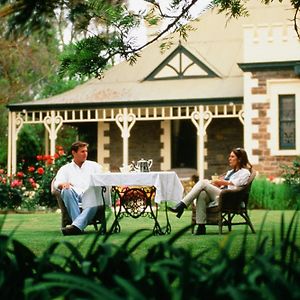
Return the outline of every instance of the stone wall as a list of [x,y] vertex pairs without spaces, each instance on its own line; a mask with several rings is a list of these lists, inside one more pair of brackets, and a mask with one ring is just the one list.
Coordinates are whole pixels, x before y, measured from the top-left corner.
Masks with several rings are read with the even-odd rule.
[[243,126],[238,118],[221,118],[219,119],[213,119],[209,125],[207,129],[207,141],[205,145],[207,152],[206,160],[207,162],[207,170],[205,170],[205,178],[210,178],[214,173],[220,174],[224,173],[228,168],[228,156],[231,150],[236,147],[243,147]]
[[[270,122],[270,117],[279,117],[277,116],[270,116],[269,109],[270,111],[270,102],[252,103],[252,110],[257,112],[257,117],[252,119],[252,125],[259,127],[257,133],[253,133],[252,136],[253,141],[257,141],[258,148],[254,149],[252,154],[258,156],[259,163],[253,166],[260,174],[267,176],[276,177],[282,175],[282,170],[281,165],[291,165],[296,156],[272,156],[268,143],[271,137],[271,133],[268,130]],[[274,71],[252,72],[252,79],[257,79],[257,86],[252,88],[252,95],[257,95],[261,94],[264,98],[267,93],[267,81],[271,79],[292,79],[297,77],[294,71],[290,70],[283,70],[279,71]]]
[[282,70],[278,71],[267,71],[253,72],[252,75],[252,79],[257,79],[258,83],[257,87],[253,87],[252,89],[252,93],[253,95],[260,94],[266,94],[267,92],[266,88],[268,79],[290,79],[297,78],[297,77],[294,71],[288,70]]
[[253,150],[253,155],[257,155],[259,158],[259,163],[253,166],[259,173],[264,175],[268,177],[279,177],[282,173],[282,168],[279,167],[283,164],[290,166],[292,162],[297,156],[272,156],[268,147],[268,141],[270,138],[270,133],[267,131],[270,120],[268,116],[268,111],[270,108],[270,103],[257,103],[252,105],[252,110],[258,110],[258,117],[252,119],[252,124],[258,126],[258,133],[254,133],[252,137],[253,139],[258,141],[258,148]]

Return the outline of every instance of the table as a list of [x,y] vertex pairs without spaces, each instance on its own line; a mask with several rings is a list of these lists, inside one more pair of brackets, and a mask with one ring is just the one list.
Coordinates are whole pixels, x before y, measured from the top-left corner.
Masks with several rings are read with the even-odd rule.
[[[113,193],[116,201],[117,196],[120,200],[120,205],[117,209],[115,200],[113,203],[115,210],[115,220],[111,229],[115,232],[120,232],[120,228],[119,219],[126,215],[136,218],[147,215],[154,219],[154,223],[153,233],[156,235],[167,234],[171,232],[171,227],[167,212],[167,201],[171,201],[177,203],[182,199],[184,189],[176,173],[172,171],[167,172],[149,172],[141,173],[137,172],[123,173],[101,173],[91,175],[91,186],[97,187],[104,186],[112,187],[112,195]],[[165,202],[166,210],[166,217],[167,225],[165,230],[162,230],[157,218],[158,214],[158,208],[154,214],[151,200],[153,199],[157,209],[160,202]],[[124,190],[117,189],[118,187],[128,187]]]

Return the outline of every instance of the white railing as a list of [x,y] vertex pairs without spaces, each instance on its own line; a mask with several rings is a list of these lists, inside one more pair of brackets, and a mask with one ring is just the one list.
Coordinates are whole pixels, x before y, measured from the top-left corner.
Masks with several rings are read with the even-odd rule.
[[[62,118],[63,123],[82,122],[96,122],[100,121],[111,122],[116,122],[116,116],[123,113],[123,109],[119,108],[110,108],[108,109],[73,109],[45,111],[28,111],[24,110],[17,113],[17,118],[23,120],[23,124],[35,124],[44,123],[44,120],[54,113],[56,117]],[[142,120],[164,120],[187,119],[191,119],[193,112],[200,111],[200,105],[194,106],[184,106],[162,107],[129,108],[128,107],[128,112],[135,115],[137,121]],[[228,103],[230,104],[214,105],[204,105],[203,107],[204,111],[210,111],[212,118],[225,118],[240,117],[243,110],[243,104],[236,104]]]

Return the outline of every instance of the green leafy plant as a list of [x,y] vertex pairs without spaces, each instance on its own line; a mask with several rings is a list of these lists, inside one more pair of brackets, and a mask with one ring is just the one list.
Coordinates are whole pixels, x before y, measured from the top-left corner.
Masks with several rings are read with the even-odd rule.
[[[143,229],[136,231],[120,246],[109,242],[109,234],[105,236],[96,235],[87,252],[83,254],[80,250],[80,245],[76,246],[69,241],[53,242],[40,257],[35,256],[29,249],[9,236],[0,233],[0,273],[2,279],[0,283],[0,294],[7,299],[101,299],[197,299],[201,298],[224,299],[298,299],[300,295],[300,290],[298,286],[300,271],[300,249],[297,240],[297,231],[299,224],[299,215],[296,211],[287,227],[282,214],[279,240],[273,235],[270,248],[268,237],[258,236],[257,244],[254,253],[248,254],[247,235],[245,231],[244,239],[239,248],[233,256],[230,250],[234,235],[217,245],[220,254],[214,259],[202,261],[203,251],[192,255],[189,249],[174,246],[176,242],[190,227],[182,229],[166,241],[156,243],[149,248],[146,254],[138,259],[134,256],[134,252],[148,239],[154,237],[151,233],[138,240],[134,239]],[[65,251],[58,251],[62,246]]]
[[251,190],[250,194],[249,207],[253,209],[258,208],[270,209],[274,210],[295,209],[297,206],[297,196],[294,192],[290,185],[284,182],[278,183],[273,182],[269,179],[263,176],[260,176],[254,180]]
[[293,162],[291,166],[287,165],[282,165],[281,168],[283,169],[283,173],[282,176],[285,180],[285,182],[291,186],[295,192],[299,194],[300,192],[300,157],[297,157]]

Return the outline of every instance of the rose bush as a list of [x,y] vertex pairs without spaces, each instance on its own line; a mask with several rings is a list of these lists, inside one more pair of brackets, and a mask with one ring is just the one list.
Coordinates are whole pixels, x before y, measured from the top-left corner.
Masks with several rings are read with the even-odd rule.
[[18,166],[16,174],[9,177],[4,169],[0,169],[0,209],[27,209],[31,210],[40,207],[53,208],[57,206],[57,204],[51,192],[51,181],[60,167],[70,161],[71,157],[66,154],[61,146],[57,146],[55,155],[53,157],[49,155],[36,155],[36,164],[28,166],[24,160]]

